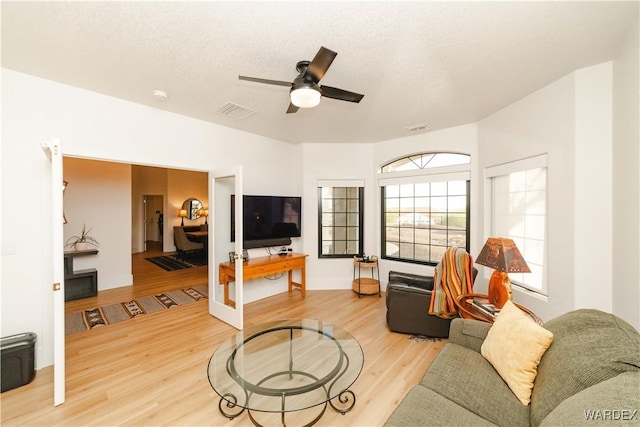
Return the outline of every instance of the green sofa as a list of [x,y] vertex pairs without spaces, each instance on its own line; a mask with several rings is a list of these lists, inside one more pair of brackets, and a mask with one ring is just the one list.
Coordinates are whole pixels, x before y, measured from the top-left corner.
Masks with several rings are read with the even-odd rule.
[[454,319],[451,324],[449,342],[436,357],[419,384],[412,388],[386,422],[386,426],[550,426],[640,425],[640,334],[632,326],[613,315],[596,310],[582,309],[567,313],[546,323],[543,327],[554,333],[553,342],[541,359],[532,392],[531,403],[525,407],[515,396],[493,367],[480,353],[480,348],[492,324],[472,320]]

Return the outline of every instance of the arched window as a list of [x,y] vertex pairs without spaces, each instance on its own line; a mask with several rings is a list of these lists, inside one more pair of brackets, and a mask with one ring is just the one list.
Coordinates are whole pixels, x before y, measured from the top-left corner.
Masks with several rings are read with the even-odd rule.
[[422,153],[409,156],[393,161],[382,166],[380,170],[381,173],[387,173],[404,171],[425,169],[457,165],[470,164],[470,156],[466,154],[443,152],[437,153]]
[[447,248],[455,246],[464,248],[469,252],[470,204],[470,156],[466,154],[439,152],[416,154],[389,162],[380,168],[378,181],[381,189],[382,211],[381,245],[383,258],[401,261],[434,265],[440,262]]

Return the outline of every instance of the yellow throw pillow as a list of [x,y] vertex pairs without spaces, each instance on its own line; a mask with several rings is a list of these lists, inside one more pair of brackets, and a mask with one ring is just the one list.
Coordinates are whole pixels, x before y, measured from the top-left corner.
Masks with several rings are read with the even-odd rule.
[[544,353],[551,344],[553,339],[553,334],[539,325],[529,316],[508,300],[497,317],[481,347],[481,353],[493,366],[510,388],[516,397],[525,405],[529,405],[534,381],[537,374],[537,367]]

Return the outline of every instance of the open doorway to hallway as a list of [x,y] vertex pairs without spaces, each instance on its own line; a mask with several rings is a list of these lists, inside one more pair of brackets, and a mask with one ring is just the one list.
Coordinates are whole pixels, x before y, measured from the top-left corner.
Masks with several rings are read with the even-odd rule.
[[[68,222],[64,227],[64,240],[79,233],[85,224],[99,243],[96,256],[79,258],[76,267],[80,269],[93,268],[98,270],[98,293],[115,293],[121,287],[124,293],[131,293],[130,286],[136,288],[143,282],[143,293],[155,285],[156,289],[181,286],[179,275],[163,269],[145,260],[149,257],[175,254],[173,227],[184,221],[185,226],[198,227],[206,221],[205,217],[194,219],[178,217],[178,213],[186,200],[199,199],[204,208],[209,206],[208,195],[208,172],[80,158],[64,156],[63,160],[64,178],[68,183],[64,196],[64,211]],[[204,273],[198,281],[207,282],[206,267]],[[81,305],[81,301],[69,302],[70,306]],[[139,257],[141,263],[134,265]]]
[[163,213],[164,201],[162,195],[143,195],[144,223],[144,251],[162,251],[163,245],[163,236],[164,232],[163,228],[164,220],[164,211]]
[[[74,185],[72,195],[65,202],[71,218],[89,218],[100,239],[100,247],[91,267],[97,268],[101,279],[114,271],[120,271],[131,280],[124,285],[103,289],[98,285],[98,294],[92,297],[73,300],[65,302],[65,312],[70,313],[111,305],[194,286],[206,285],[208,281],[208,265],[169,271],[149,262],[148,258],[174,255],[172,225],[180,222],[175,213],[187,195],[207,193],[206,181],[207,173],[200,172],[205,182],[203,191],[195,183],[196,172],[83,159],[69,159],[65,171]],[[189,178],[178,181],[176,186],[163,177],[168,175]],[[118,263],[107,263],[113,252],[124,255]]]

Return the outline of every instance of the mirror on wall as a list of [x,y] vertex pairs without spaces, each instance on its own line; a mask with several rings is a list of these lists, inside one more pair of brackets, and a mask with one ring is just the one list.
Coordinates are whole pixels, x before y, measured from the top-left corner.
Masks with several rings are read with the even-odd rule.
[[186,210],[186,218],[193,220],[197,219],[201,217],[201,210],[203,209],[203,205],[198,199],[192,198],[188,198],[183,204],[181,209]]

